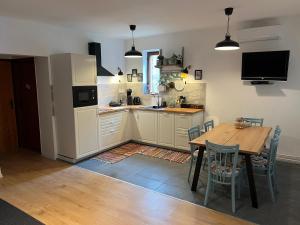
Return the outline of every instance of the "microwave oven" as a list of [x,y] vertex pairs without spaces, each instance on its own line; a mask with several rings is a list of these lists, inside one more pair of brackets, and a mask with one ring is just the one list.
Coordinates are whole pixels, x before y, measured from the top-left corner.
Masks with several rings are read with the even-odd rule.
[[97,86],[74,86],[72,87],[73,97],[73,106],[74,108],[81,107],[97,105],[98,103],[97,90]]

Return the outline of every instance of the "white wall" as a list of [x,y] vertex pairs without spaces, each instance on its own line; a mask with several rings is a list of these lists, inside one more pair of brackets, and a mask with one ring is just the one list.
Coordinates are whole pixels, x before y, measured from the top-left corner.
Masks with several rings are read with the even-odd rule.
[[[0,54],[10,54],[36,56],[48,56],[52,54],[63,53],[69,52],[73,53],[88,54],[88,42],[94,41],[102,43],[102,62],[103,66],[113,73],[117,73],[117,67],[119,66],[124,70],[124,61],[123,57],[124,51],[124,41],[120,39],[111,39],[99,34],[83,32],[79,30],[75,30],[70,28],[60,27],[42,23],[5,17],[0,17]],[[104,82],[110,79],[100,79]]]
[[[177,52],[183,45],[185,48],[185,63],[193,65],[191,73],[193,74],[195,69],[203,69],[203,79],[207,81],[207,91],[206,96],[207,109],[206,114],[210,117],[214,117],[222,122],[233,122],[236,117],[242,116],[263,117],[265,120],[265,125],[273,127],[278,124],[282,127],[283,133],[280,145],[279,152],[282,155],[289,156],[300,159],[300,136],[298,132],[300,125],[299,117],[300,113],[300,32],[298,28],[300,23],[300,17],[281,18],[283,36],[281,40],[273,41],[255,42],[241,45],[241,51],[225,52],[215,51],[213,46],[224,38],[225,27],[220,28],[208,29],[196,31],[183,32],[138,39],[136,41],[136,49],[141,50],[159,48],[163,49],[164,54],[171,55],[173,49]],[[241,54],[245,51],[284,50],[287,49],[291,50],[288,83],[281,82],[268,86],[251,86],[241,81]],[[142,66],[140,62],[126,60],[126,67],[129,72],[132,67]],[[127,41],[127,48],[131,45],[130,41]],[[238,33],[234,29],[233,34]]]

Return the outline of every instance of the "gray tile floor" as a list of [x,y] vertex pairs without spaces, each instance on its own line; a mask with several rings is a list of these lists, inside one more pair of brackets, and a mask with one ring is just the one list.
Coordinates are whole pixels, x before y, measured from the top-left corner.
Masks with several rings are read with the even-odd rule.
[[[205,191],[206,175],[205,171],[201,174],[197,192],[195,193],[190,191],[190,187],[187,181],[187,177],[189,166],[189,162],[184,164],[179,164],[160,159],[139,155],[135,155],[126,159],[114,164],[106,164],[94,159],[89,159],[77,164],[77,166],[81,167],[125,181],[191,202],[201,205],[203,205],[204,195]],[[260,224],[273,225],[300,224],[300,165],[278,162],[278,174],[279,192],[277,201],[274,205],[271,201],[265,177],[255,177],[256,184],[259,203],[259,209],[252,208],[250,200],[248,188],[246,184],[243,185],[241,199],[237,200],[237,211],[235,216]],[[211,194],[209,200],[208,207],[231,215],[230,189],[223,187],[216,187],[215,193]]]

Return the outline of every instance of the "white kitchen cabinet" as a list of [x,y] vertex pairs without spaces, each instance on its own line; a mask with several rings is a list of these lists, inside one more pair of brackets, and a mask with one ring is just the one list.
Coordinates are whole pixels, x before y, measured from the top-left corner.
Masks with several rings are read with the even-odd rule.
[[95,56],[88,55],[74,54],[70,54],[72,67],[72,85],[75,86],[96,85],[97,83],[96,59]]
[[122,126],[122,122],[123,112],[116,112],[112,113],[109,113],[101,115],[99,115],[99,122],[100,138],[99,143],[100,141],[100,149],[101,151],[119,144],[123,142],[122,138],[123,136],[124,127]]
[[153,111],[140,110],[136,110],[133,114],[133,134],[134,140],[139,141],[145,142],[146,143],[157,144],[157,112]]
[[132,128],[131,123],[132,125],[132,113],[127,109],[122,112],[121,135],[121,142],[126,142],[131,140],[132,138]]
[[82,108],[78,108],[74,109],[75,128],[76,142],[76,154],[77,152],[76,158],[80,158],[88,155],[98,151],[99,149],[99,139],[98,134],[99,136],[98,127],[98,111],[97,107],[86,107]]
[[174,121],[175,117],[174,113],[164,112],[159,112],[158,115],[158,145],[166,146],[170,147],[174,147]]
[[188,129],[195,126],[199,125],[202,126],[203,122],[203,112],[198,112],[200,113],[188,114],[185,113],[175,114],[175,135],[174,139],[175,139],[174,143],[174,147],[178,149],[189,150],[190,150],[188,135]]

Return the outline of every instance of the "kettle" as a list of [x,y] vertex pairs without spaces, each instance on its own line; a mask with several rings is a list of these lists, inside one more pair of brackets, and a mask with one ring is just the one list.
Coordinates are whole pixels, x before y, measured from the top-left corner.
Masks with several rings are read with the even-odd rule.
[[133,102],[134,105],[141,105],[141,101],[140,97],[134,97]]

